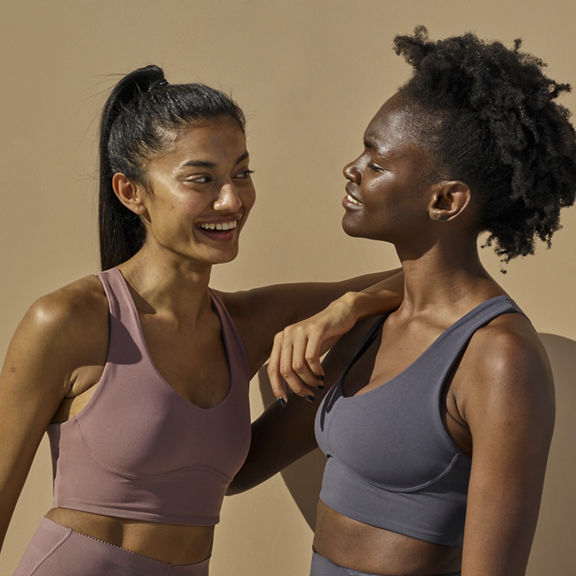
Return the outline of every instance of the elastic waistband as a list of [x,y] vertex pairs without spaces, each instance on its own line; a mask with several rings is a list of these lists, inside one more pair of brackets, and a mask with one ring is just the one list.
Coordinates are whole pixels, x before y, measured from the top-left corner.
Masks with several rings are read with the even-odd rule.
[[[327,558],[319,554],[313,549],[313,553],[310,576],[383,576],[374,573],[370,573],[351,569],[336,564]],[[461,572],[460,572],[441,575],[437,576],[461,576]]]
[[111,576],[208,576],[209,558],[198,563],[183,565],[175,565],[154,559],[73,530],[47,518],[43,518],[20,564],[15,576],[27,576],[31,574],[42,576],[69,576],[91,576],[95,574],[104,574]]

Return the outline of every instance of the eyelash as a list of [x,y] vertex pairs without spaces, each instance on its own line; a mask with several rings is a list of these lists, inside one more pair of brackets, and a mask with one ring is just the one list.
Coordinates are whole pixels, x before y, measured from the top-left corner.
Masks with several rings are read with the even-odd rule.
[[368,163],[367,167],[374,171],[379,172],[383,172],[384,170],[384,168],[372,163]]
[[[187,179],[187,183],[188,182],[199,184],[204,184],[208,183],[213,179],[209,176],[198,176]],[[232,177],[235,179],[246,179],[250,177],[250,175],[254,173],[254,170],[246,169]]]
[[239,173],[242,175],[237,175],[233,177],[236,178],[245,179],[250,177],[250,175],[254,173],[254,171],[250,169],[246,169]]

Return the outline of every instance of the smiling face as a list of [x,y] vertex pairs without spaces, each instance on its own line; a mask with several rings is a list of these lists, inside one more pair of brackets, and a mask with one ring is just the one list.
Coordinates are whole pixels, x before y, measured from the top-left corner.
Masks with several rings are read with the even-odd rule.
[[429,220],[428,213],[430,195],[426,193],[432,185],[431,178],[433,163],[431,155],[417,137],[417,112],[405,103],[397,94],[387,101],[368,125],[364,137],[364,150],[359,157],[344,168],[344,175],[348,181],[343,205],[346,211],[341,224],[348,235],[397,243],[403,240],[412,240],[421,233]]
[[227,262],[235,258],[238,252],[239,234],[255,201],[255,192],[249,168],[249,160],[244,133],[235,120],[225,117],[217,120],[191,123],[176,135],[161,154],[153,156],[145,166],[146,186],[139,184],[139,212],[146,226],[145,248],[163,251],[206,265]]

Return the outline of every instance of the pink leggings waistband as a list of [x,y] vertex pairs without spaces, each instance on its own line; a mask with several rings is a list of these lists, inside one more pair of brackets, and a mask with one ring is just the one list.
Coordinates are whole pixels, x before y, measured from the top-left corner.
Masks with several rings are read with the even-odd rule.
[[209,568],[209,559],[198,563],[187,565],[173,565],[149,558],[79,533],[45,518],[41,522],[13,576],[184,576],[208,576]]

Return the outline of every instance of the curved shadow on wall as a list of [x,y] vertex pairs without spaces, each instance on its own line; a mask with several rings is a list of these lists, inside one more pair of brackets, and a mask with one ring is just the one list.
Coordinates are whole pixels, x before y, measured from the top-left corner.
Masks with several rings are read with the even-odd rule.
[[[282,471],[281,475],[292,497],[310,528],[314,531],[316,518],[316,508],[321,485],[325,462],[325,457],[318,448]],[[258,375],[259,388],[265,409],[275,401],[265,369],[261,369]]]
[[576,574],[576,548],[574,544],[574,532],[576,524],[576,458],[574,457],[576,444],[576,421],[574,412],[576,408],[576,341],[553,334],[539,334],[549,356],[554,375],[556,395],[556,424],[549,459],[539,520],[528,570],[527,576],[540,576],[544,574],[551,576],[565,576]]
[[[556,425],[550,453],[539,522],[531,555],[527,576],[565,576],[576,573],[576,548],[573,544],[574,530],[576,519],[576,460],[574,456],[576,444],[576,418],[574,412],[576,408],[576,342],[570,339],[550,334],[539,334],[548,354],[554,374],[557,406]],[[320,489],[325,460],[321,452],[316,450],[282,472],[283,479],[291,495],[309,526],[314,530],[316,515],[316,505]],[[266,374],[263,369],[259,375],[260,389],[265,408],[274,401]]]

